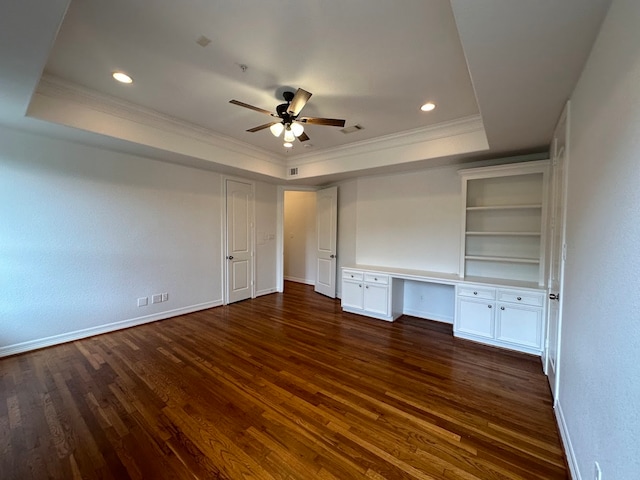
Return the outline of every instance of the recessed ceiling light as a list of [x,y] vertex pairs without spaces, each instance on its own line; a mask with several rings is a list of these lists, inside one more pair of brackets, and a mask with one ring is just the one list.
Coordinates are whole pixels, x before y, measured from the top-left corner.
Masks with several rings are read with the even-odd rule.
[[286,142],[282,145],[286,148],[292,148],[293,146],[294,145],[290,142]]
[[117,71],[112,74],[113,78],[119,82],[127,84],[129,84],[133,83],[133,79],[128,75],[122,72],[118,71]]
[[429,102],[421,106],[420,109],[425,112],[431,111],[435,109],[436,107],[435,103]]

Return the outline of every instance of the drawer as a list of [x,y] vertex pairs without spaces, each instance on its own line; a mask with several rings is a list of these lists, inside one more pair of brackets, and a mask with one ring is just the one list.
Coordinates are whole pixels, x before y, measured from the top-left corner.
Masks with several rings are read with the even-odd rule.
[[498,301],[534,306],[542,306],[544,301],[544,294],[534,292],[511,290],[498,290],[497,297]]
[[482,287],[481,288],[472,286],[459,286],[457,292],[458,296],[470,297],[491,300],[495,300],[495,290],[490,288]]
[[343,270],[342,278],[345,279],[350,279],[358,281],[362,281],[363,279],[363,272],[361,271],[347,270]]
[[389,283],[389,276],[387,275],[382,275],[370,273],[365,273],[364,276],[364,281],[370,283],[374,283],[388,285]]

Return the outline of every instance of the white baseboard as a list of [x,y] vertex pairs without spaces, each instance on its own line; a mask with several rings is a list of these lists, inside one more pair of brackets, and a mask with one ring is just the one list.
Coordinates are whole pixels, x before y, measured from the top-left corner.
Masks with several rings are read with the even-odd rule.
[[77,340],[118,330],[132,327],[202,310],[223,305],[222,299],[218,301],[208,302],[181,308],[112,323],[66,333],[6,346],[0,348],[0,358],[21,353]]
[[407,309],[403,309],[403,314],[425,319],[430,320],[436,321],[444,323],[453,324],[453,317],[435,313],[425,312],[426,311]]
[[296,277],[286,276],[284,276],[284,280],[310,285],[314,286],[315,284],[315,280],[304,279]]
[[255,295],[256,298],[261,296],[271,294],[271,293],[275,293],[278,290],[275,288],[268,288],[270,289],[265,289],[257,291]]
[[582,478],[578,466],[577,461],[566,422],[560,402],[561,401],[557,401],[554,410],[560,434],[570,471],[570,476],[572,480],[582,480]]

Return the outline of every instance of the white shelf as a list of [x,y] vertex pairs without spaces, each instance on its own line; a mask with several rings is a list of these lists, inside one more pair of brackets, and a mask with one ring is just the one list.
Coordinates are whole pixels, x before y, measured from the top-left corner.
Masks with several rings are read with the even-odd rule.
[[462,277],[489,278],[498,278],[508,281],[537,283],[540,287],[545,282],[546,212],[548,160],[490,167],[467,169],[461,171],[463,199],[461,212],[462,216],[460,270]]
[[533,258],[524,258],[510,257],[488,256],[465,256],[466,260],[484,261],[493,262],[516,263],[529,264],[539,264],[541,259]]
[[543,205],[539,204],[530,204],[526,205],[501,205],[479,206],[470,206],[466,207],[467,212],[468,211],[494,210],[503,210],[526,209],[541,209]]
[[506,231],[502,232],[495,232],[473,231],[468,231],[465,235],[472,236],[541,236],[541,232],[510,232]]

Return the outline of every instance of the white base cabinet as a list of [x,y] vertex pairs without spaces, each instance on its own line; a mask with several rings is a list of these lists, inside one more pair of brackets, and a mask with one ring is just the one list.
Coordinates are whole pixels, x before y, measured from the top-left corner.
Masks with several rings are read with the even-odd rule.
[[[398,307],[397,298],[402,298],[401,292],[397,292],[402,285],[394,280],[389,275],[344,269],[342,277],[342,306],[343,310],[389,321],[393,321],[401,315],[401,311]],[[392,295],[394,288],[396,294]],[[395,304],[391,299],[395,299]]]
[[455,310],[453,322],[453,332],[455,336],[487,344],[537,355],[542,354],[545,323],[545,291],[534,286],[513,288],[513,283],[495,279],[492,283],[477,279],[474,283],[442,274],[439,278],[432,272],[427,272],[421,277],[417,271],[395,271],[388,269],[380,271],[363,268],[342,268],[342,307],[345,311],[389,321],[393,321],[402,315],[404,298],[404,281],[408,279],[444,285],[455,286]]
[[542,351],[543,326],[544,290],[524,290],[497,288],[488,287],[483,285],[468,285],[458,285],[456,299],[456,313],[454,321],[454,335],[460,337],[488,344],[539,355]]

